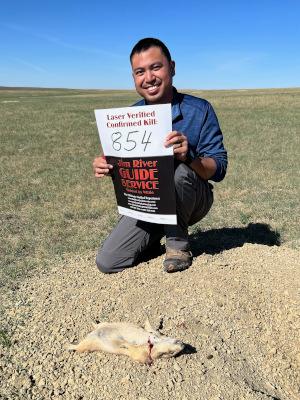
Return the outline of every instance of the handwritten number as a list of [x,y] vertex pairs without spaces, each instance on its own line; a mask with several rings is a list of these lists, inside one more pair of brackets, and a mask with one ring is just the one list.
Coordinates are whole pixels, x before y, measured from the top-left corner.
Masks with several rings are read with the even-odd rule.
[[[115,151],[120,151],[121,149],[121,144],[118,140],[121,138],[122,134],[119,132],[115,132],[111,134],[112,141],[112,145]],[[114,135],[117,135],[117,138],[115,139],[114,140]]]
[[[112,142],[112,146],[115,151],[119,151],[122,149],[122,145],[121,141],[122,137],[122,133],[120,132],[113,132],[111,136]],[[130,135],[134,133],[138,133],[140,131],[132,131],[127,134],[127,138],[125,143],[129,144],[129,147],[127,148],[124,147],[124,150],[128,151],[132,151],[133,150],[137,147],[137,143],[134,139],[130,139]],[[150,139],[152,132],[148,133],[145,131],[142,139],[141,144],[145,145],[144,148],[144,152],[146,151],[147,145],[151,143]]]
[[134,147],[128,148],[130,149],[124,147],[124,150],[128,151],[132,151],[137,145],[137,143],[133,140],[129,140],[129,138],[130,134],[138,132],[139,131],[133,131],[128,133],[126,142],[128,143],[131,142],[134,144],[132,146]]
[[149,140],[152,133],[151,131],[148,135],[147,141],[144,141],[147,131],[145,131],[142,141],[142,144],[145,144],[144,151],[145,151],[148,144],[151,143]]

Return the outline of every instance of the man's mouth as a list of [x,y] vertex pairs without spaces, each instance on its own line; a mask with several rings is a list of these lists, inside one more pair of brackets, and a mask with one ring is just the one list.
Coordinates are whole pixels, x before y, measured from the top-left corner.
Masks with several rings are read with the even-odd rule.
[[159,86],[155,85],[155,86],[148,87],[145,89],[149,92],[154,91],[157,89],[158,89]]

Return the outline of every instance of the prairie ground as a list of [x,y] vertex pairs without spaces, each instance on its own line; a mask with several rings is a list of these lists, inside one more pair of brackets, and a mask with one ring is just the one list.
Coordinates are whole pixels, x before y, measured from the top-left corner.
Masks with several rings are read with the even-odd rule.
[[[163,255],[116,275],[102,275],[95,269],[96,250],[118,220],[112,184],[108,179],[98,181],[93,177],[92,162],[101,150],[93,109],[128,106],[139,99],[134,91],[31,90],[0,90],[1,180],[1,226],[0,371],[1,381],[0,398],[9,399],[116,399],[174,399],[299,399],[299,365],[300,359],[299,338],[299,121],[300,89],[292,89],[212,91],[185,91],[210,101],[218,116],[229,158],[228,172],[224,181],[214,185],[215,203],[209,215],[190,230],[194,262],[191,268],[179,274],[167,275],[162,270]],[[91,330],[91,321],[128,321],[142,325],[146,312],[155,326],[163,317],[163,332],[184,341],[187,345],[183,353],[175,359],[156,361],[151,368],[134,364],[127,358],[92,353],[79,356],[62,349],[65,343],[78,340]]]

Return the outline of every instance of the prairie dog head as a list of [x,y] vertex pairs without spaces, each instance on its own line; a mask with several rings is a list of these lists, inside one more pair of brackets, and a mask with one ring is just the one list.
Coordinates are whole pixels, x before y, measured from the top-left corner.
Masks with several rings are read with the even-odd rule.
[[151,351],[151,355],[153,359],[160,358],[168,358],[172,357],[176,355],[182,350],[184,349],[184,344],[180,341],[176,339],[171,339],[170,337],[170,340],[166,340],[154,342]]

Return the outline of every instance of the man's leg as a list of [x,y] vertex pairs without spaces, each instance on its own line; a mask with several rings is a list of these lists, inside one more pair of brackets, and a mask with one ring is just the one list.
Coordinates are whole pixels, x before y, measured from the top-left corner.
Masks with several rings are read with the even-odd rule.
[[175,179],[176,201],[177,225],[165,225],[166,241],[167,252],[164,264],[166,271],[171,272],[186,269],[191,265],[192,259],[188,237],[188,226],[194,224],[204,218],[210,209],[213,202],[213,196],[210,184],[205,180],[200,179],[195,172],[182,163],[175,163]]
[[127,268],[132,267],[139,254],[154,242],[161,239],[164,235],[164,229],[163,225],[154,224],[134,219],[126,216],[122,216],[118,223],[99,249],[96,261],[99,270],[104,273],[113,273],[120,272]]
[[[162,225],[150,223],[123,216],[100,248],[96,260],[99,270],[105,273],[110,273],[119,272],[126,268],[132,267],[139,254],[157,240],[160,240],[166,233],[167,259],[170,249],[187,253],[187,259],[191,261],[190,252],[190,246],[188,240],[188,226],[194,224],[202,219],[208,213],[213,201],[213,197],[212,192],[208,183],[197,176],[195,172],[183,164],[175,161],[175,170],[174,174],[176,194],[177,220],[177,225]],[[165,269],[168,270],[166,266],[166,259],[165,264]]]

